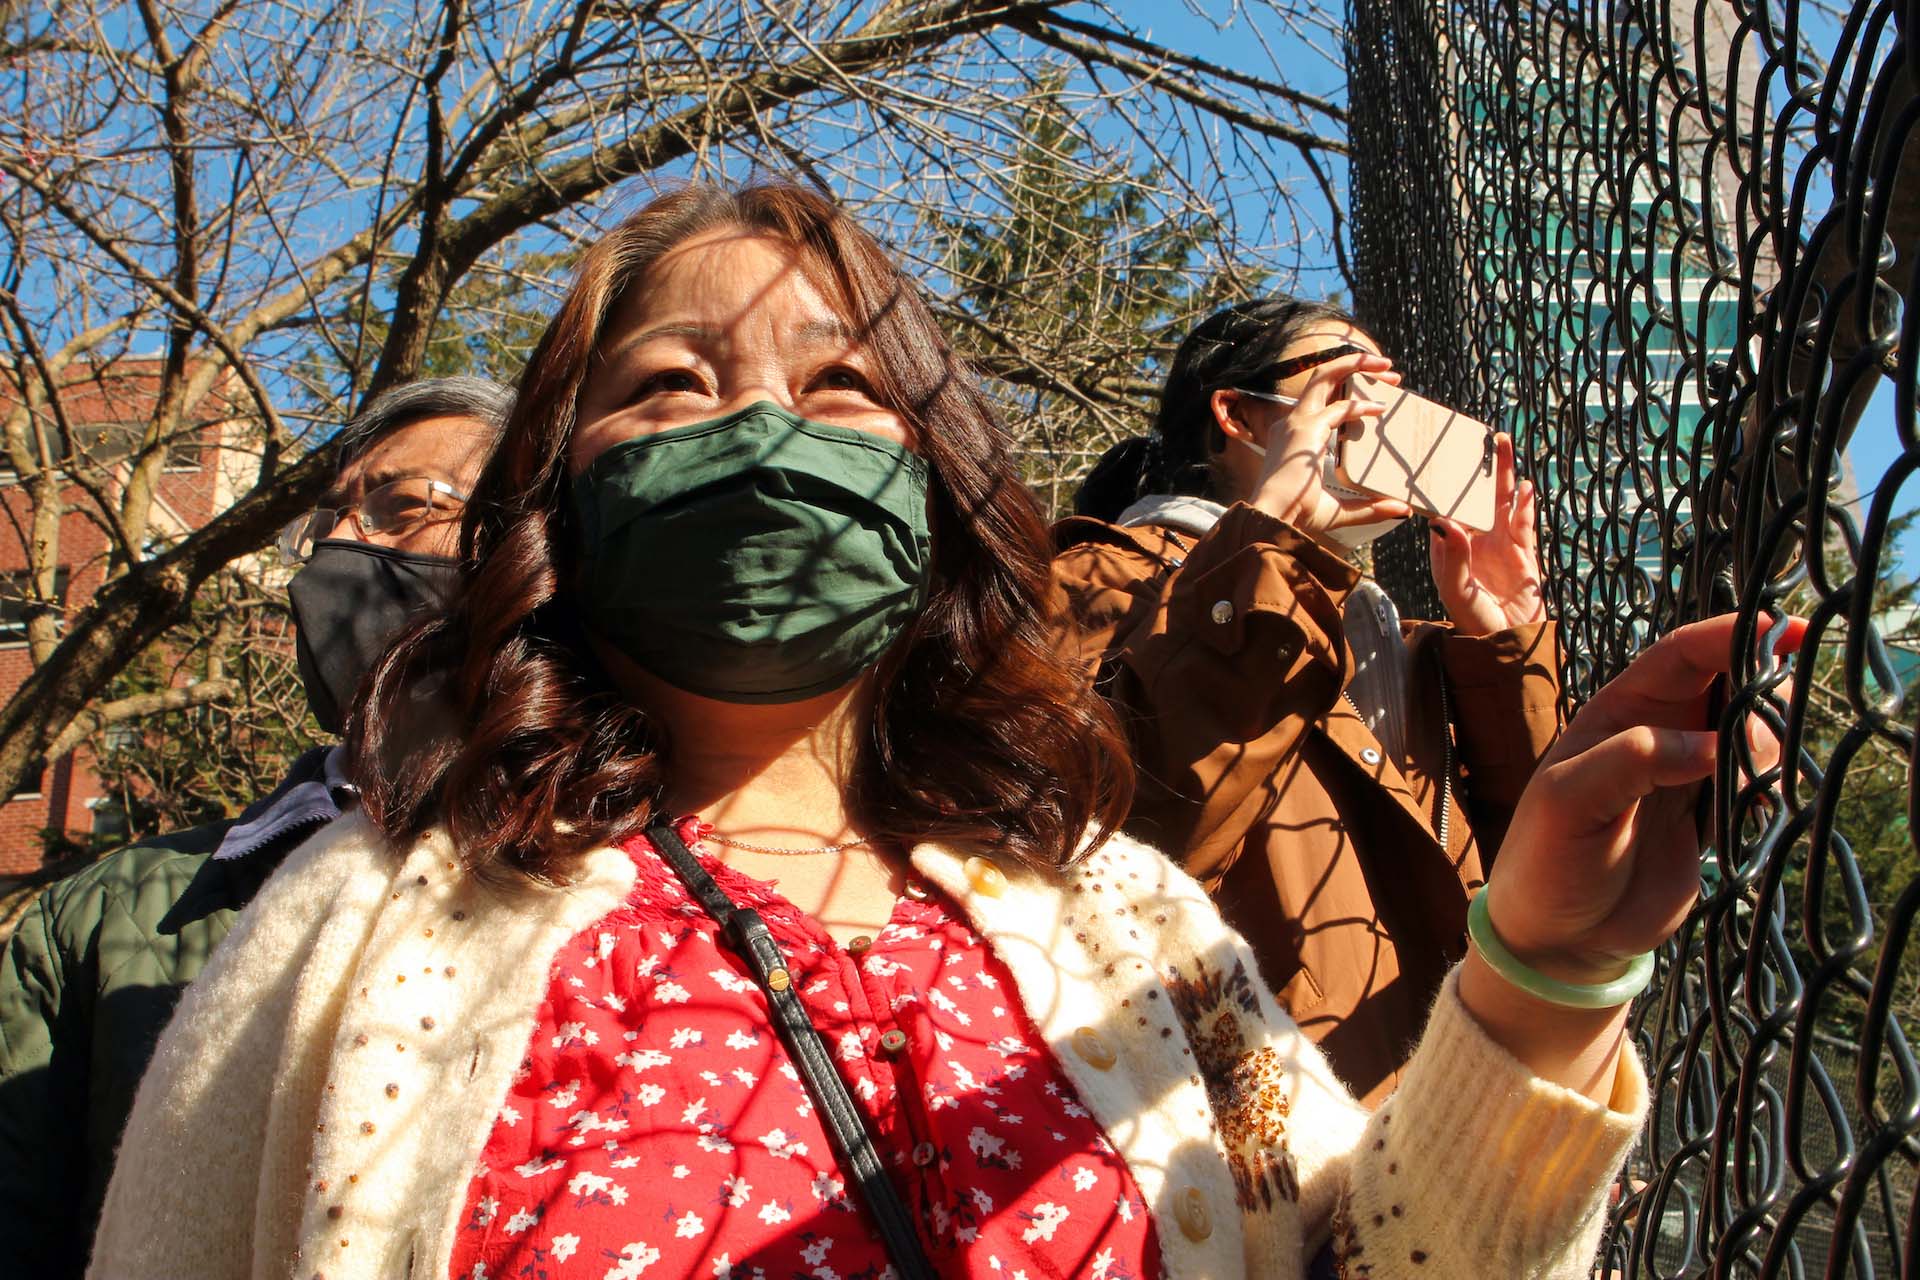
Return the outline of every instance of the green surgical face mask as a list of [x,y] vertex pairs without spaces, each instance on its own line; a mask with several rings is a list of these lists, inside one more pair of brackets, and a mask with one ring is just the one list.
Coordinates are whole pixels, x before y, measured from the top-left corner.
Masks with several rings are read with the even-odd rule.
[[590,627],[630,659],[675,686],[706,697],[741,703],[787,703],[840,688],[874,665],[924,603],[930,546],[926,463],[899,444],[868,433],[805,420],[765,401],[719,419],[624,441],[606,450],[573,482],[572,497],[582,541],[581,608]]

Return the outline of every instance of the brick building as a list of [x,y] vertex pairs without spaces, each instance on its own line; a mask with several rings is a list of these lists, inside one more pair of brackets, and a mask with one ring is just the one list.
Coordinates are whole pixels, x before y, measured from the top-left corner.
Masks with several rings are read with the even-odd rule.
[[[246,415],[246,395],[229,372],[187,414],[182,428],[164,444],[165,456],[146,533],[147,546],[163,545],[210,521],[251,484],[259,461],[261,436],[256,420]],[[107,501],[118,502],[131,470],[130,460],[150,422],[160,386],[160,360],[134,357],[94,365],[73,364],[61,379],[59,402],[76,461],[71,470],[94,481]],[[0,803],[0,876],[30,871],[41,865],[49,831],[84,841],[118,812],[106,805],[89,749],[83,745],[60,759],[48,761],[35,782]],[[31,501],[5,452],[0,450],[0,702],[11,697],[32,670],[25,619],[29,580],[28,538],[33,516]],[[99,507],[81,484],[68,484],[62,491],[64,510],[59,522],[55,592],[68,616],[91,600],[105,578],[110,543],[101,524],[87,514]],[[14,378],[0,378],[0,417],[13,415],[20,402],[10,393]],[[51,408],[39,413],[49,441],[59,439]]]

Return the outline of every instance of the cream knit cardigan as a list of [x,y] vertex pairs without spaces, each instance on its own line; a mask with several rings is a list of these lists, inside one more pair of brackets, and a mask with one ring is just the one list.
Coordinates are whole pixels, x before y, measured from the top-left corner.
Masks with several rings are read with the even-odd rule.
[[[1015,977],[1024,1007],[1127,1165],[1154,1217],[1167,1277],[1297,1277],[1329,1236],[1350,1277],[1574,1277],[1584,1274],[1602,1219],[1607,1187],[1640,1123],[1647,1089],[1636,1060],[1625,1058],[1610,1108],[1532,1077],[1479,1031],[1448,984],[1400,1090],[1372,1117],[1353,1102],[1261,983],[1245,941],[1225,927],[1200,887],[1150,848],[1115,837],[1072,871],[1055,877],[1004,864],[996,877],[960,852],[926,845],[911,855],[916,871],[951,895]],[[445,1280],[469,1180],[528,1041],[558,948],[625,899],[635,874],[626,854],[602,848],[566,888],[489,889],[460,872],[446,836],[434,833],[401,858],[358,815],[341,819],[302,846],[268,882],[179,1007],[140,1087],[106,1200],[89,1275],[114,1279]]]

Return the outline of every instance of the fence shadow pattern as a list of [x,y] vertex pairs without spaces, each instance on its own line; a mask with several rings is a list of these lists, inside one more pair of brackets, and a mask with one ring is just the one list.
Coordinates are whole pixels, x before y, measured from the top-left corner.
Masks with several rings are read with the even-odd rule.
[[[1667,952],[1632,1025],[1656,1088],[1654,1119],[1621,1184],[1597,1273],[1620,1276],[1920,1276],[1915,1198],[1920,1186],[1920,1069],[1906,1030],[1920,1014],[1912,933],[1920,886],[1912,829],[1915,570],[1898,555],[1899,515],[1919,505],[1915,338],[1920,322],[1920,106],[1914,61],[1920,4],[1719,0],[1564,3],[1349,0],[1354,306],[1418,389],[1507,426],[1539,485],[1550,604],[1560,621],[1570,708],[1659,633],[1709,612],[1740,611],[1739,672],[1724,696],[1722,758],[1697,911]],[[1376,551],[1378,576],[1412,616],[1435,616],[1422,533],[1409,529]],[[1790,664],[1773,661],[1767,635],[1782,610],[1810,618],[1808,643]],[[1761,773],[1743,746],[1752,723],[1768,725],[1787,745],[1783,766]]]

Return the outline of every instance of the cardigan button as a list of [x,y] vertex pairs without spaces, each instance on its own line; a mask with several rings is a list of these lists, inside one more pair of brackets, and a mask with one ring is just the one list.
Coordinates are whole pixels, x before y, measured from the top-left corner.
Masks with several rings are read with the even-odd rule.
[[1072,1034],[1071,1043],[1075,1053],[1096,1070],[1109,1070],[1117,1060],[1115,1052],[1101,1036],[1090,1027],[1081,1027]]
[[1002,895],[1006,886],[1005,876],[995,863],[988,859],[976,856],[968,858],[963,865],[963,871],[975,891],[983,895],[996,898]]
[[883,1032],[879,1039],[879,1046],[883,1052],[892,1055],[902,1052],[907,1047],[907,1037],[904,1032],[896,1028]]
[[1378,765],[1381,760],[1381,752],[1371,747],[1361,749],[1360,757],[1363,762],[1370,766]]
[[1211,1235],[1212,1229],[1211,1215],[1202,1192],[1196,1187],[1189,1186],[1177,1194],[1175,1201],[1175,1217],[1184,1235],[1195,1243],[1203,1241]]
[[849,954],[857,957],[866,953],[873,946],[873,938],[867,935],[859,935],[847,941],[845,949]]
[[937,1151],[932,1142],[922,1141],[913,1148],[912,1155],[913,1162],[916,1166],[924,1168],[932,1164],[937,1156]]
[[1234,615],[1234,608],[1228,600],[1221,600],[1214,603],[1210,611],[1210,617],[1215,624],[1224,625],[1231,622]]

